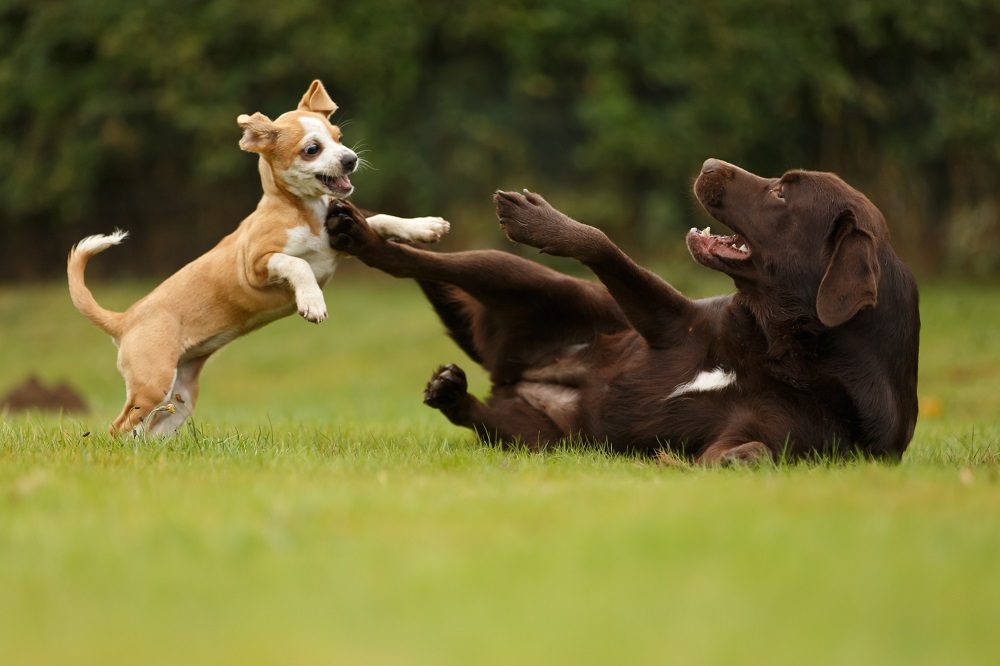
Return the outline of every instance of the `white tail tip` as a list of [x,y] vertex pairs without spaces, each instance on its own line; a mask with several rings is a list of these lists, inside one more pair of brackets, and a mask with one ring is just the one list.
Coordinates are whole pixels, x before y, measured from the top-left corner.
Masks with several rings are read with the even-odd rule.
[[114,245],[117,245],[124,241],[129,235],[127,231],[116,230],[112,233],[107,235],[95,235],[84,238],[74,247],[74,252],[92,255],[99,253]]

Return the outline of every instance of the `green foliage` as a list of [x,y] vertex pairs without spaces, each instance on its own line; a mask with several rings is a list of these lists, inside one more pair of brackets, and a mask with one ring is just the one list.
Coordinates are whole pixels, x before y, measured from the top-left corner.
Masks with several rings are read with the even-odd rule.
[[[322,78],[337,100],[348,143],[362,143],[374,169],[356,177],[360,204],[401,213],[443,213],[454,219],[463,240],[481,242],[490,215],[488,194],[498,187],[533,187],[581,218],[610,229],[631,244],[657,242],[692,224],[689,182],[706,156],[718,156],[770,175],[795,166],[836,170],[870,195],[887,215],[905,255],[935,268],[957,263],[983,272],[1000,268],[1000,131],[1000,5],[991,0],[792,2],[788,0],[709,0],[699,3],[604,0],[427,3],[414,0],[375,0],[331,6],[311,0],[260,1],[9,0],[0,12],[0,184],[0,226],[15,233],[5,250],[16,260],[28,242],[59,239],[58,259],[74,238],[118,223],[168,249],[141,268],[175,269],[178,251],[166,234],[180,225],[198,230],[199,245],[217,238],[248,212],[259,190],[252,158],[237,149],[236,114],[260,110],[273,116],[292,107],[312,77]],[[20,273],[52,271],[47,256],[42,265],[13,262]]]

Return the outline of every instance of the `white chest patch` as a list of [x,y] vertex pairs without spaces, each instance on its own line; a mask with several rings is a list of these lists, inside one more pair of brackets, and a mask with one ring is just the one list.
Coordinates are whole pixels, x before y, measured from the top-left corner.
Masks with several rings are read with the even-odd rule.
[[735,372],[727,371],[720,367],[718,367],[712,370],[699,372],[695,378],[688,382],[678,385],[666,399],[667,400],[689,393],[703,392],[719,390],[728,386],[735,384],[736,380]]
[[304,225],[288,229],[288,238],[283,253],[303,259],[308,263],[318,284],[322,287],[327,283],[334,273],[336,266],[336,255],[329,244],[328,234],[325,226],[320,226],[320,234],[314,234],[308,226]]

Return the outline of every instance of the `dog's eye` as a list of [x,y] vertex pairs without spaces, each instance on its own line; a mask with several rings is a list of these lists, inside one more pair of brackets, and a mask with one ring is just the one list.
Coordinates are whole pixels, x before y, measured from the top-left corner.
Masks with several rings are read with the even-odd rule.
[[307,146],[303,151],[304,154],[308,156],[313,157],[319,154],[321,150],[321,146],[317,143],[312,143]]
[[784,193],[782,184],[778,184],[778,185],[771,189],[770,191],[772,195],[779,199],[784,199]]

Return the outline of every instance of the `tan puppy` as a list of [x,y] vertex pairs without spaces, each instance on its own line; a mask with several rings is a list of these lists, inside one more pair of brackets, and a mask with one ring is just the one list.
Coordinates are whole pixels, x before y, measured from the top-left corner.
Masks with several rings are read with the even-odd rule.
[[[184,267],[122,313],[109,311],[98,304],[83,281],[88,258],[126,239],[126,232],[84,238],[71,251],[68,260],[69,289],[74,306],[113,338],[118,348],[118,367],[126,382],[126,404],[111,428],[112,433],[128,433],[138,426],[156,434],[175,431],[192,411],[197,398],[199,373],[208,357],[231,340],[295,311],[310,322],[322,322],[328,315],[321,289],[334,273],[338,254],[331,249],[324,222],[330,199],[347,197],[354,190],[348,175],[357,167],[357,154],[341,144],[341,131],[327,119],[337,108],[319,80],[315,80],[296,108],[273,121],[259,113],[238,116],[237,122],[244,132],[239,147],[260,155],[259,167],[264,193],[255,211],[217,246]],[[377,214],[367,220],[381,237],[431,243],[448,231],[448,222],[436,217],[407,219]]]

